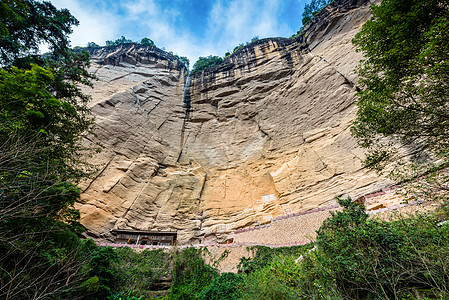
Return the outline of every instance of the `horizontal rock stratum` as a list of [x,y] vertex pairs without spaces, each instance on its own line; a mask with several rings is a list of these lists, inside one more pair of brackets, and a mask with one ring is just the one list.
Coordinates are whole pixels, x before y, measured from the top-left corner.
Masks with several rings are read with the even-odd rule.
[[[109,239],[111,229],[177,230],[179,243],[224,241],[232,231],[270,222],[271,218],[335,204],[337,196],[357,198],[385,187],[389,182],[375,173],[362,168],[363,150],[358,147],[349,130],[356,113],[356,77],[354,70],[361,58],[350,42],[369,16],[369,0],[336,0],[305,26],[297,38],[267,38],[249,44],[225,59],[223,64],[190,76],[190,84],[184,94],[187,71],[184,65],[170,54],[153,47],[131,44],[87,49],[92,57],[91,71],[99,77],[93,90],[85,90],[93,96],[92,108],[97,124],[96,134],[87,141],[93,145],[100,144],[104,150],[92,159],[101,168],[97,178],[83,184],[82,203],[78,205],[84,225],[92,236]],[[184,98],[190,98],[190,104],[184,103]]]

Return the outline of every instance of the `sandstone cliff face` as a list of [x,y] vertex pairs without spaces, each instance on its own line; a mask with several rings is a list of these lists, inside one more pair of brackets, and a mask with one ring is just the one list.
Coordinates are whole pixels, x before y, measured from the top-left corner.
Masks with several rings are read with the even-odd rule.
[[350,135],[349,128],[355,116],[356,76],[353,71],[361,57],[353,48],[351,40],[369,16],[369,0],[341,0],[333,3],[303,29],[299,37],[291,39],[281,38],[263,39],[244,47],[226,59],[222,65],[191,76],[186,98],[190,100],[190,106],[182,103],[187,70],[172,56],[154,48],[135,45],[90,49],[93,61],[92,69],[100,79],[93,91],[93,111],[97,118],[97,135],[91,139],[92,143],[100,142],[105,150],[93,159],[101,166],[101,173],[93,181],[85,183],[81,206],[82,222],[91,234],[107,238],[113,228],[130,228],[150,230],[177,230],[180,243],[225,239],[233,230],[268,222],[275,217],[335,203],[335,197],[348,195],[356,198],[388,185],[387,180],[362,168],[363,152]]

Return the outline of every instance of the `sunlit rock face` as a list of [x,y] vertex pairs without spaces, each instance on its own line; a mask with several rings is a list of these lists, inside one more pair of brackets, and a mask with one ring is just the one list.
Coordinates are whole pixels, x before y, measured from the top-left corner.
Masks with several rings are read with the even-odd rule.
[[[88,49],[92,56],[92,70],[99,78],[93,90],[92,110],[97,120],[96,135],[89,138],[92,144],[100,143],[103,151],[92,159],[100,168],[99,176],[83,185],[82,203],[79,207],[83,223],[92,235],[109,239],[111,229],[177,230],[180,243],[223,240],[234,230],[265,223],[278,216],[334,204],[336,196],[358,197],[386,186],[388,182],[374,173],[362,168],[363,152],[351,136],[349,128],[355,117],[356,76],[353,70],[361,58],[352,45],[351,40],[369,16],[369,0],[343,0],[333,2],[308,24],[297,38],[273,38],[260,40],[244,47],[225,59],[223,64],[200,73],[191,74],[189,88],[183,97],[187,70],[175,57],[155,48],[129,44],[118,46]],[[183,102],[185,97],[190,99],[190,105]]]

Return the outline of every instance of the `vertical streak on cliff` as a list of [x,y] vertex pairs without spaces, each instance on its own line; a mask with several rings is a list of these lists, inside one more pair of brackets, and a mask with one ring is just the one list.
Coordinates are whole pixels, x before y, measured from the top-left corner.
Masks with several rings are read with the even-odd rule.
[[190,73],[187,69],[187,76],[185,82],[183,94],[183,106],[185,109],[185,114],[181,131],[180,151],[178,156],[177,161],[179,164],[181,158],[184,144],[185,127],[191,110],[191,106],[190,87]]

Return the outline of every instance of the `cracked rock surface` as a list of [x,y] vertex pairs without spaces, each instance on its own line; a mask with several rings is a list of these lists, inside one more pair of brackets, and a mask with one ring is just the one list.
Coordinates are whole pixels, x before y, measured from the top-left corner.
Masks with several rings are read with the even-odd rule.
[[275,217],[333,204],[336,196],[349,196],[356,198],[386,186],[390,182],[374,173],[362,168],[363,153],[350,134],[349,128],[355,117],[356,77],[353,71],[362,56],[353,49],[351,40],[369,16],[369,0],[339,0],[324,9],[305,27],[297,38],[272,38],[259,40],[244,47],[225,59],[223,64],[199,73],[192,73],[187,93],[190,99],[190,109],[182,102],[187,69],[176,58],[156,48],[132,44],[88,49],[92,56],[92,70],[99,78],[93,90],[92,109],[97,119],[97,132],[87,143],[100,143],[104,150],[92,159],[100,168],[100,174],[93,180],[83,184],[82,202],[79,206],[83,224],[92,236],[111,238],[110,229],[177,230],[179,243],[224,241],[234,230],[269,222]]

